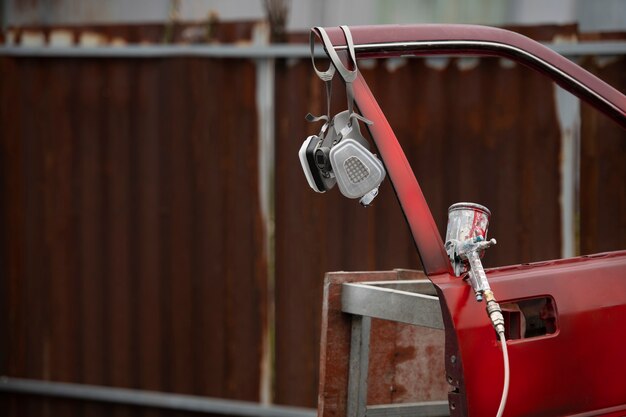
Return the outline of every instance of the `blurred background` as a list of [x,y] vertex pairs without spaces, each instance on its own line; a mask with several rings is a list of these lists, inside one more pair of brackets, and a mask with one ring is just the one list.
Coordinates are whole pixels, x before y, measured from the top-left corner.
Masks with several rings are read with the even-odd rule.
[[[626,93],[626,0],[495,1],[373,0],[109,0],[0,0],[0,376],[0,415],[169,415],[182,413],[120,401],[104,403],[74,389],[77,399],[21,392],[15,378],[126,388],[305,408],[301,415],[312,415],[316,405],[322,288],[325,271],[419,269],[421,265],[391,186],[385,182],[373,207],[364,209],[333,190],[321,196],[308,188],[296,154],[303,140],[320,126],[305,123],[304,114],[324,112],[324,86],[311,69],[306,43],[310,26],[397,23],[478,23],[510,28],[547,44]],[[360,67],[409,158],[442,235],[445,231],[448,206],[462,200],[484,204],[492,210],[491,235],[499,240],[484,260],[490,266],[547,260],[626,248],[626,132],[607,118],[533,71],[503,59],[439,57],[362,62]],[[335,84],[334,112],[345,109],[340,83]]]

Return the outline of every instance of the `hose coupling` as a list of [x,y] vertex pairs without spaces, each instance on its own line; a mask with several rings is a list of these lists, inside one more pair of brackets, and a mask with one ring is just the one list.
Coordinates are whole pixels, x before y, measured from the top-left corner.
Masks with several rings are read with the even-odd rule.
[[484,293],[486,304],[486,310],[489,317],[495,330],[499,336],[505,332],[504,324],[504,319],[500,305],[496,301],[492,291],[487,289]]

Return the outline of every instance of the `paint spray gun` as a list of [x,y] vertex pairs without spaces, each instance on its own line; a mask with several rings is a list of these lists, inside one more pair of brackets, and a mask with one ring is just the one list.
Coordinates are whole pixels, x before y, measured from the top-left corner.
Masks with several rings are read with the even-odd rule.
[[473,203],[458,203],[451,206],[448,211],[448,221],[445,247],[457,277],[467,272],[469,281],[474,291],[476,299],[479,302],[485,299],[487,306],[487,311],[497,333],[504,332],[504,321],[501,310],[493,295],[483,267],[481,259],[485,250],[497,243],[495,239],[487,240],[487,231],[491,213],[486,207]]
[[504,385],[502,397],[497,416],[502,416],[508,393],[509,375],[508,354],[506,346],[504,320],[500,305],[497,303],[486,276],[481,259],[484,254],[485,250],[496,244],[496,239],[487,240],[487,231],[491,213],[486,207],[473,203],[456,203],[449,207],[445,247],[454,270],[455,276],[460,276],[467,272],[467,277],[473,289],[477,301],[480,302],[484,299],[486,303],[486,311],[501,342],[505,366]]

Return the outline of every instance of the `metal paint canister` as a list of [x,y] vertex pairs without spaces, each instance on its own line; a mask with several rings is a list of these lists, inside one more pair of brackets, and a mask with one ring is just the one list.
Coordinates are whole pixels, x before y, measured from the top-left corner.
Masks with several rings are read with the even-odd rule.
[[445,241],[456,240],[461,242],[479,236],[486,240],[490,217],[491,213],[487,208],[479,204],[464,202],[460,202],[450,206],[448,210],[448,221]]

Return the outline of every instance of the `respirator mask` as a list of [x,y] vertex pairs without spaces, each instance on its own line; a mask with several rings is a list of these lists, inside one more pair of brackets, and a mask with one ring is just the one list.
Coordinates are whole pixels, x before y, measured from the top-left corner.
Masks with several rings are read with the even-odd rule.
[[[346,39],[349,55],[354,67],[352,71],[345,68],[323,28],[316,28],[320,35],[331,60],[329,68],[322,72],[316,68],[314,60],[314,34],[310,36],[311,57],[314,69],[319,78],[326,82],[327,110],[326,115],[316,117],[310,114],[305,117],[308,122],[324,122],[319,134],[310,136],[304,141],[299,151],[299,158],[309,185],[314,191],[322,193],[333,188],[336,183],[341,193],[351,199],[359,198],[362,205],[368,206],[378,194],[378,188],[386,174],[383,164],[369,149],[369,142],[361,135],[359,120],[369,125],[373,123],[354,112],[354,96],[352,83],[356,78],[358,72],[352,38],[348,26],[340,26]],[[339,113],[330,118],[330,108],[333,76],[337,70],[345,81],[348,104],[348,110]]]

